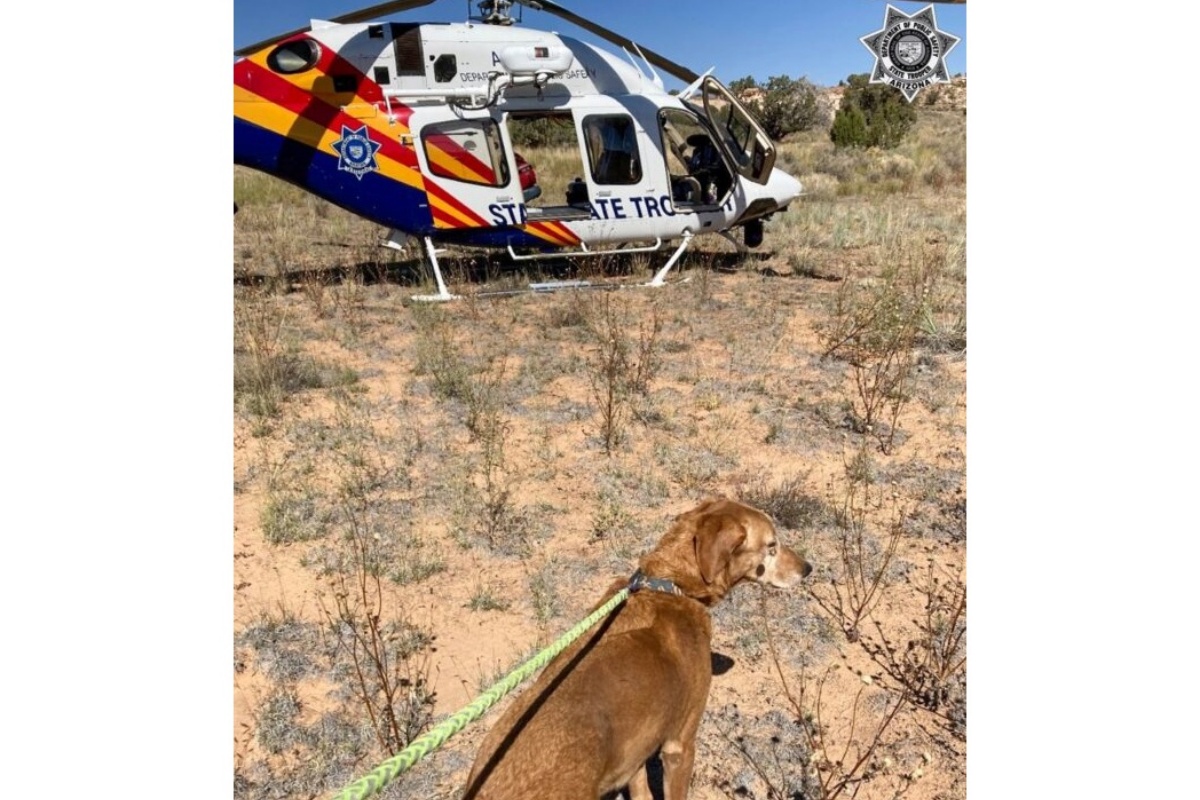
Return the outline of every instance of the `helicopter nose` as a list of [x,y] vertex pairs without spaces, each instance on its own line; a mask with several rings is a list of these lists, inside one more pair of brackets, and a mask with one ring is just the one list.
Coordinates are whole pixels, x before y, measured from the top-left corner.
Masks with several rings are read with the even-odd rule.
[[801,195],[803,188],[799,180],[774,167],[768,181],[767,190],[776,201],[780,207],[784,207]]

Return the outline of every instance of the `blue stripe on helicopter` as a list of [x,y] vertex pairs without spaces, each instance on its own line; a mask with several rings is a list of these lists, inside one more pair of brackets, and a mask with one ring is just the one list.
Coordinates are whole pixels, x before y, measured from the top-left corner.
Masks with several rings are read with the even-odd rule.
[[436,232],[425,192],[374,172],[368,172],[358,177],[352,172],[339,169],[339,158],[235,117],[234,122],[234,162],[275,175],[349,211],[381,224],[417,235],[425,235]]

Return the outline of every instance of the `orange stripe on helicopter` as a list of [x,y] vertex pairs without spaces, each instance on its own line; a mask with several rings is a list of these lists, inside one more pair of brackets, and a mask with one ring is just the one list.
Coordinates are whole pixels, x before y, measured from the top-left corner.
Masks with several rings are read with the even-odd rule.
[[[278,135],[303,144],[335,157],[336,153],[332,146],[341,136],[340,127],[334,131],[319,123],[293,113],[281,106],[271,103],[257,102],[243,90],[235,86],[235,102],[241,101],[244,109],[250,112],[239,115],[243,119]],[[379,173],[388,178],[420,190],[424,190],[424,179],[415,163],[411,166],[399,163],[391,158],[384,157],[382,148],[376,159]],[[391,148],[386,148],[389,153],[395,153]]]
[[[456,198],[444,187],[438,185],[431,181],[427,181],[425,186],[435,226],[439,228],[451,229],[495,227],[495,224],[484,219]],[[525,225],[522,229],[527,233],[542,239],[553,246],[564,246],[577,244],[581,240],[572,232],[557,222],[533,222]]]
[[547,239],[553,243],[564,245],[577,245],[581,239],[572,231],[560,222],[549,221],[551,222],[531,222],[526,224],[523,229],[529,233]]
[[486,227],[480,224],[470,216],[436,198],[430,196],[430,210],[436,228],[453,229],[464,229]]
[[[403,108],[407,112],[399,116],[404,121],[398,126],[386,125],[387,115],[377,117],[385,123],[383,127],[345,113],[344,106],[331,103],[293,80],[277,75],[262,65],[250,64],[242,71],[235,70],[235,91],[239,87],[265,102],[242,102],[240,108],[235,102],[235,111],[241,111],[240,116],[248,122],[259,124],[258,116],[267,114],[267,107],[276,106],[310,122],[330,130],[334,135],[328,144],[340,137],[343,124],[355,129],[367,126],[376,135],[375,140],[382,145],[379,154],[412,169],[417,170],[416,154],[412,149],[399,144],[399,134],[410,132],[406,123],[412,112],[393,101],[392,109],[398,112]],[[364,107],[372,104],[371,96],[380,94],[378,85],[372,84],[374,91],[363,91],[353,95],[354,102],[347,104]],[[329,154],[336,156],[336,152],[330,146],[321,148]],[[255,98],[235,95],[235,100],[252,100]],[[289,131],[280,131],[274,127],[270,128],[292,138]],[[323,79],[319,76],[308,80],[310,84]],[[312,140],[298,140],[315,147]],[[361,79],[360,86],[370,82]],[[404,182],[420,187],[410,180]]]
[[533,223],[528,223],[520,228],[526,233],[539,238],[554,246],[563,246],[573,243],[564,238],[560,233],[552,229],[548,223],[537,222]]
[[[321,77],[311,77],[312,69],[304,74],[310,76],[303,82],[276,74],[264,65],[265,54],[258,54],[240,75],[235,72],[235,109],[240,101],[241,117],[247,121],[336,157],[332,144],[340,138],[342,125],[355,129],[365,126],[378,135],[381,148],[376,155],[378,170],[382,175],[418,189],[426,189],[414,150],[398,143],[399,134],[409,132],[407,125],[382,129],[365,120],[345,113],[340,107],[314,96],[310,87]],[[436,134],[426,137],[426,154],[438,174],[474,183],[495,183],[494,171],[448,137]],[[442,203],[441,227],[487,227],[491,225],[447,194],[438,197],[431,194],[432,210]],[[383,95],[378,85],[360,77],[359,86],[365,88],[353,96],[362,103]],[[412,110],[393,102],[392,109],[405,112],[399,117],[407,123]],[[259,97],[265,102],[253,102]]]
[[453,228],[470,227],[492,227],[492,223],[485,220],[456,198],[446,189],[432,181],[426,181],[425,188],[430,204],[431,211],[437,211],[441,213],[441,217],[434,215],[435,224],[439,227]]
[[459,180],[470,183],[494,186],[496,183],[494,171],[489,168],[472,169],[471,165],[449,153],[442,147],[435,143],[435,137],[427,137],[424,142],[431,170],[435,175]]
[[[280,76],[267,66],[267,57],[273,48],[264,49],[245,59],[267,74],[289,82],[304,92],[306,96],[320,93],[333,94],[333,76],[353,77],[357,84],[353,101],[368,104],[381,103],[387,109],[387,102],[381,86],[369,78],[350,62],[340,56],[337,51],[314,39],[320,46],[320,57],[316,64],[310,69],[292,76]],[[412,107],[393,101],[390,108],[397,121],[407,129],[412,112]],[[296,41],[313,37],[302,34],[286,41]],[[316,85],[326,78],[329,84],[328,90]]]
[[449,176],[472,182],[495,186],[499,184],[495,171],[491,165],[485,162],[467,150],[449,135],[441,133],[429,133],[422,136],[427,150],[431,144],[441,152],[436,162]]

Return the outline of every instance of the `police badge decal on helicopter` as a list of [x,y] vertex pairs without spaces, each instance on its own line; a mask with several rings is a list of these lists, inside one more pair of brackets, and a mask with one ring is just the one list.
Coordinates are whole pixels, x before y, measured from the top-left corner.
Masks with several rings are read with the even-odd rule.
[[379,169],[375,157],[376,152],[381,148],[381,144],[371,140],[366,125],[354,130],[343,124],[340,139],[332,143],[332,148],[339,153],[338,170],[352,172],[360,181],[365,173]]
[[921,89],[936,83],[950,81],[945,59],[947,55],[961,39],[938,30],[932,5],[910,16],[888,4],[883,28],[859,39],[877,59],[869,83],[886,83],[899,89],[910,103]]

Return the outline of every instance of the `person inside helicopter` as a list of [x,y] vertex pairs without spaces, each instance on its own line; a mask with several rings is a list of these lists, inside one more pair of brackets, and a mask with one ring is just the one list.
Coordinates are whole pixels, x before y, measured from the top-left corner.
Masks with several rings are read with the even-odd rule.
[[701,197],[693,201],[708,204],[715,204],[732,187],[732,181],[716,147],[707,133],[694,133],[685,140],[691,149],[687,162],[689,175],[697,180],[701,187]]
[[733,186],[733,177],[709,133],[693,115],[673,110],[662,113],[662,133],[671,181],[673,201],[682,206],[711,206],[721,203]]

